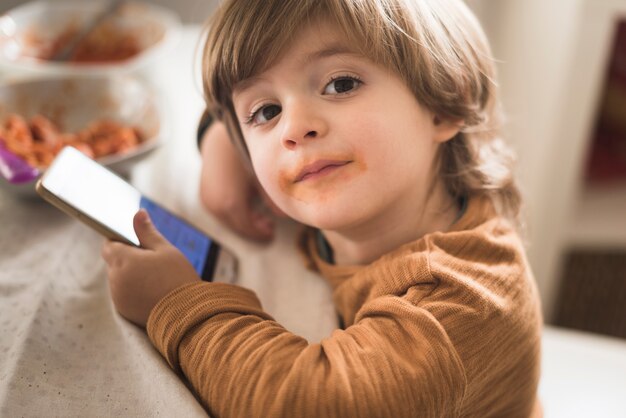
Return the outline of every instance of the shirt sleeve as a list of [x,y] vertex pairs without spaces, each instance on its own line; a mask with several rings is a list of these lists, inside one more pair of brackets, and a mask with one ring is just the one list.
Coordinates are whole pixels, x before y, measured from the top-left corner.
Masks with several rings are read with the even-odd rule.
[[353,325],[344,330],[337,330],[320,343],[310,344],[304,339],[289,332],[263,311],[255,293],[241,287],[219,283],[193,283],[179,288],[167,295],[152,311],[147,326],[150,339],[173,369],[185,376],[211,415],[218,417],[423,417],[458,416],[467,382],[461,361],[443,328],[432,315],[402,297],[384,296],[371,300],[362,306]]

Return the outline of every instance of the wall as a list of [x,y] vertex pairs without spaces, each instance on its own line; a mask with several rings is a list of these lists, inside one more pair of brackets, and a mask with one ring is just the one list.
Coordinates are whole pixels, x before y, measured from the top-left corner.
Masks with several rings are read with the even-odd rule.
[[605,191],[587,188],[582,181],[583,171],[610,53],[615,22],[619,17],[626,18],[626,3],[622,0],[500,0],[482,1],[485,25],[499,63],[502,98],[509,118],[506,129],[510,140],[519,155],[519,178],[527,198],[529,229],[529,257],[538,282],[547,322],[553,319],[555,301],[559,287],[562,257],[568,249],[579,247],[592,248],[626,248],[626,188],[623,184]]
[[562,215],[562,208],[553,206],[549,196],[554,187],[565,187],[571,179],[559,178],[559,169],[565,162],[559,148],[562,144],[559,133],[562,101],[570,82],[570,67],[575,49],[576,33],[581,12],[582,0],[552,0],[548,2],[541,0],[501,0],[489,2],[495,7],[490,8],[486,17],[495,55],[499,61],[501,92],[508,119],[506,129],[508,136],[518,155],[518,176],[526,197],[529,240],[529,258],[539,285],[546,319],[551,319],[554,303],[560,257],[559,226],[555,219]]

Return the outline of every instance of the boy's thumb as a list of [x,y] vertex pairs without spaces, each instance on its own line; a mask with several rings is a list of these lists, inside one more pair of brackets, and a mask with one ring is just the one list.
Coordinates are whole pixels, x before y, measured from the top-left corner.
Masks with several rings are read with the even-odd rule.
[[145,209],[140,209],[135,215],[133,221],[134,230],[140,242],[141,247],[148,249],[154,249],[165,239],[154,226],[150,219],[149,215]]

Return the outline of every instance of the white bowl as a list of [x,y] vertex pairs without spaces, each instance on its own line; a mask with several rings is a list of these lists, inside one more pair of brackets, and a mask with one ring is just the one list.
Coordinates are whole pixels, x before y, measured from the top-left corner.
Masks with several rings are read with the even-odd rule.
[[[76,132],[83,129],[96,120],[109,119],[138,128],[144,136],[144,141],[126,153],[109,155],[96,160],[119,174],[128,175],[134,163],[145,157],[162,143],[168,132],[163,104],[158,98],[156,93],[148,83],[134,76],[126,75],[117,76],[83,76],[61,77],[15,81],[0,85],[0,123],[4,121],[9,114],[14,113],[28,119],[38,114],[45,116],[62,126],[63,132]],[[26,196],[35,196],[34,186],[36,181],[22,184],[12,184],[0,175],[0,188]]]
[[117,32],[131,34],[141,50],[135,55],[124,60],[101,63],[86,63],[58,62],[36,58],[38,47],[34,44],[33,39],[48,41],[56,39],[71,26],[78,28],[102,11],[109,2],[98,0],[57,0],[55,1],[35,1],[12,9],[0,17],[0,71],[15,78],[31,75],[66,75],[127,73],[141,71],[149,68],[164,53],[176,45],[180,38],[181,26],[179,17],[172,11],[152,4],[141,2],[125,2],[111,20]]

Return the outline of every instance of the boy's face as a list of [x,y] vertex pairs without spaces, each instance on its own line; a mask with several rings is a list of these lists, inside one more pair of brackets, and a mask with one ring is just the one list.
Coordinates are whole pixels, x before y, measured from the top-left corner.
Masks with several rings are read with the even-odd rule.
[[418,216],[432,182],[433,164],[438,144],[452,137],[459,129],[444,123],[435,123],[434,115],[421,106],[403,81],[395,74],[357,53],[334,26],[323,23],[309,26],[296,37],[279,60],[266,71],[237,85],[233,97],[236,112],[258,179],[270,197],[285,213],[301,222],[325,230],[340,231],[392,216]]

